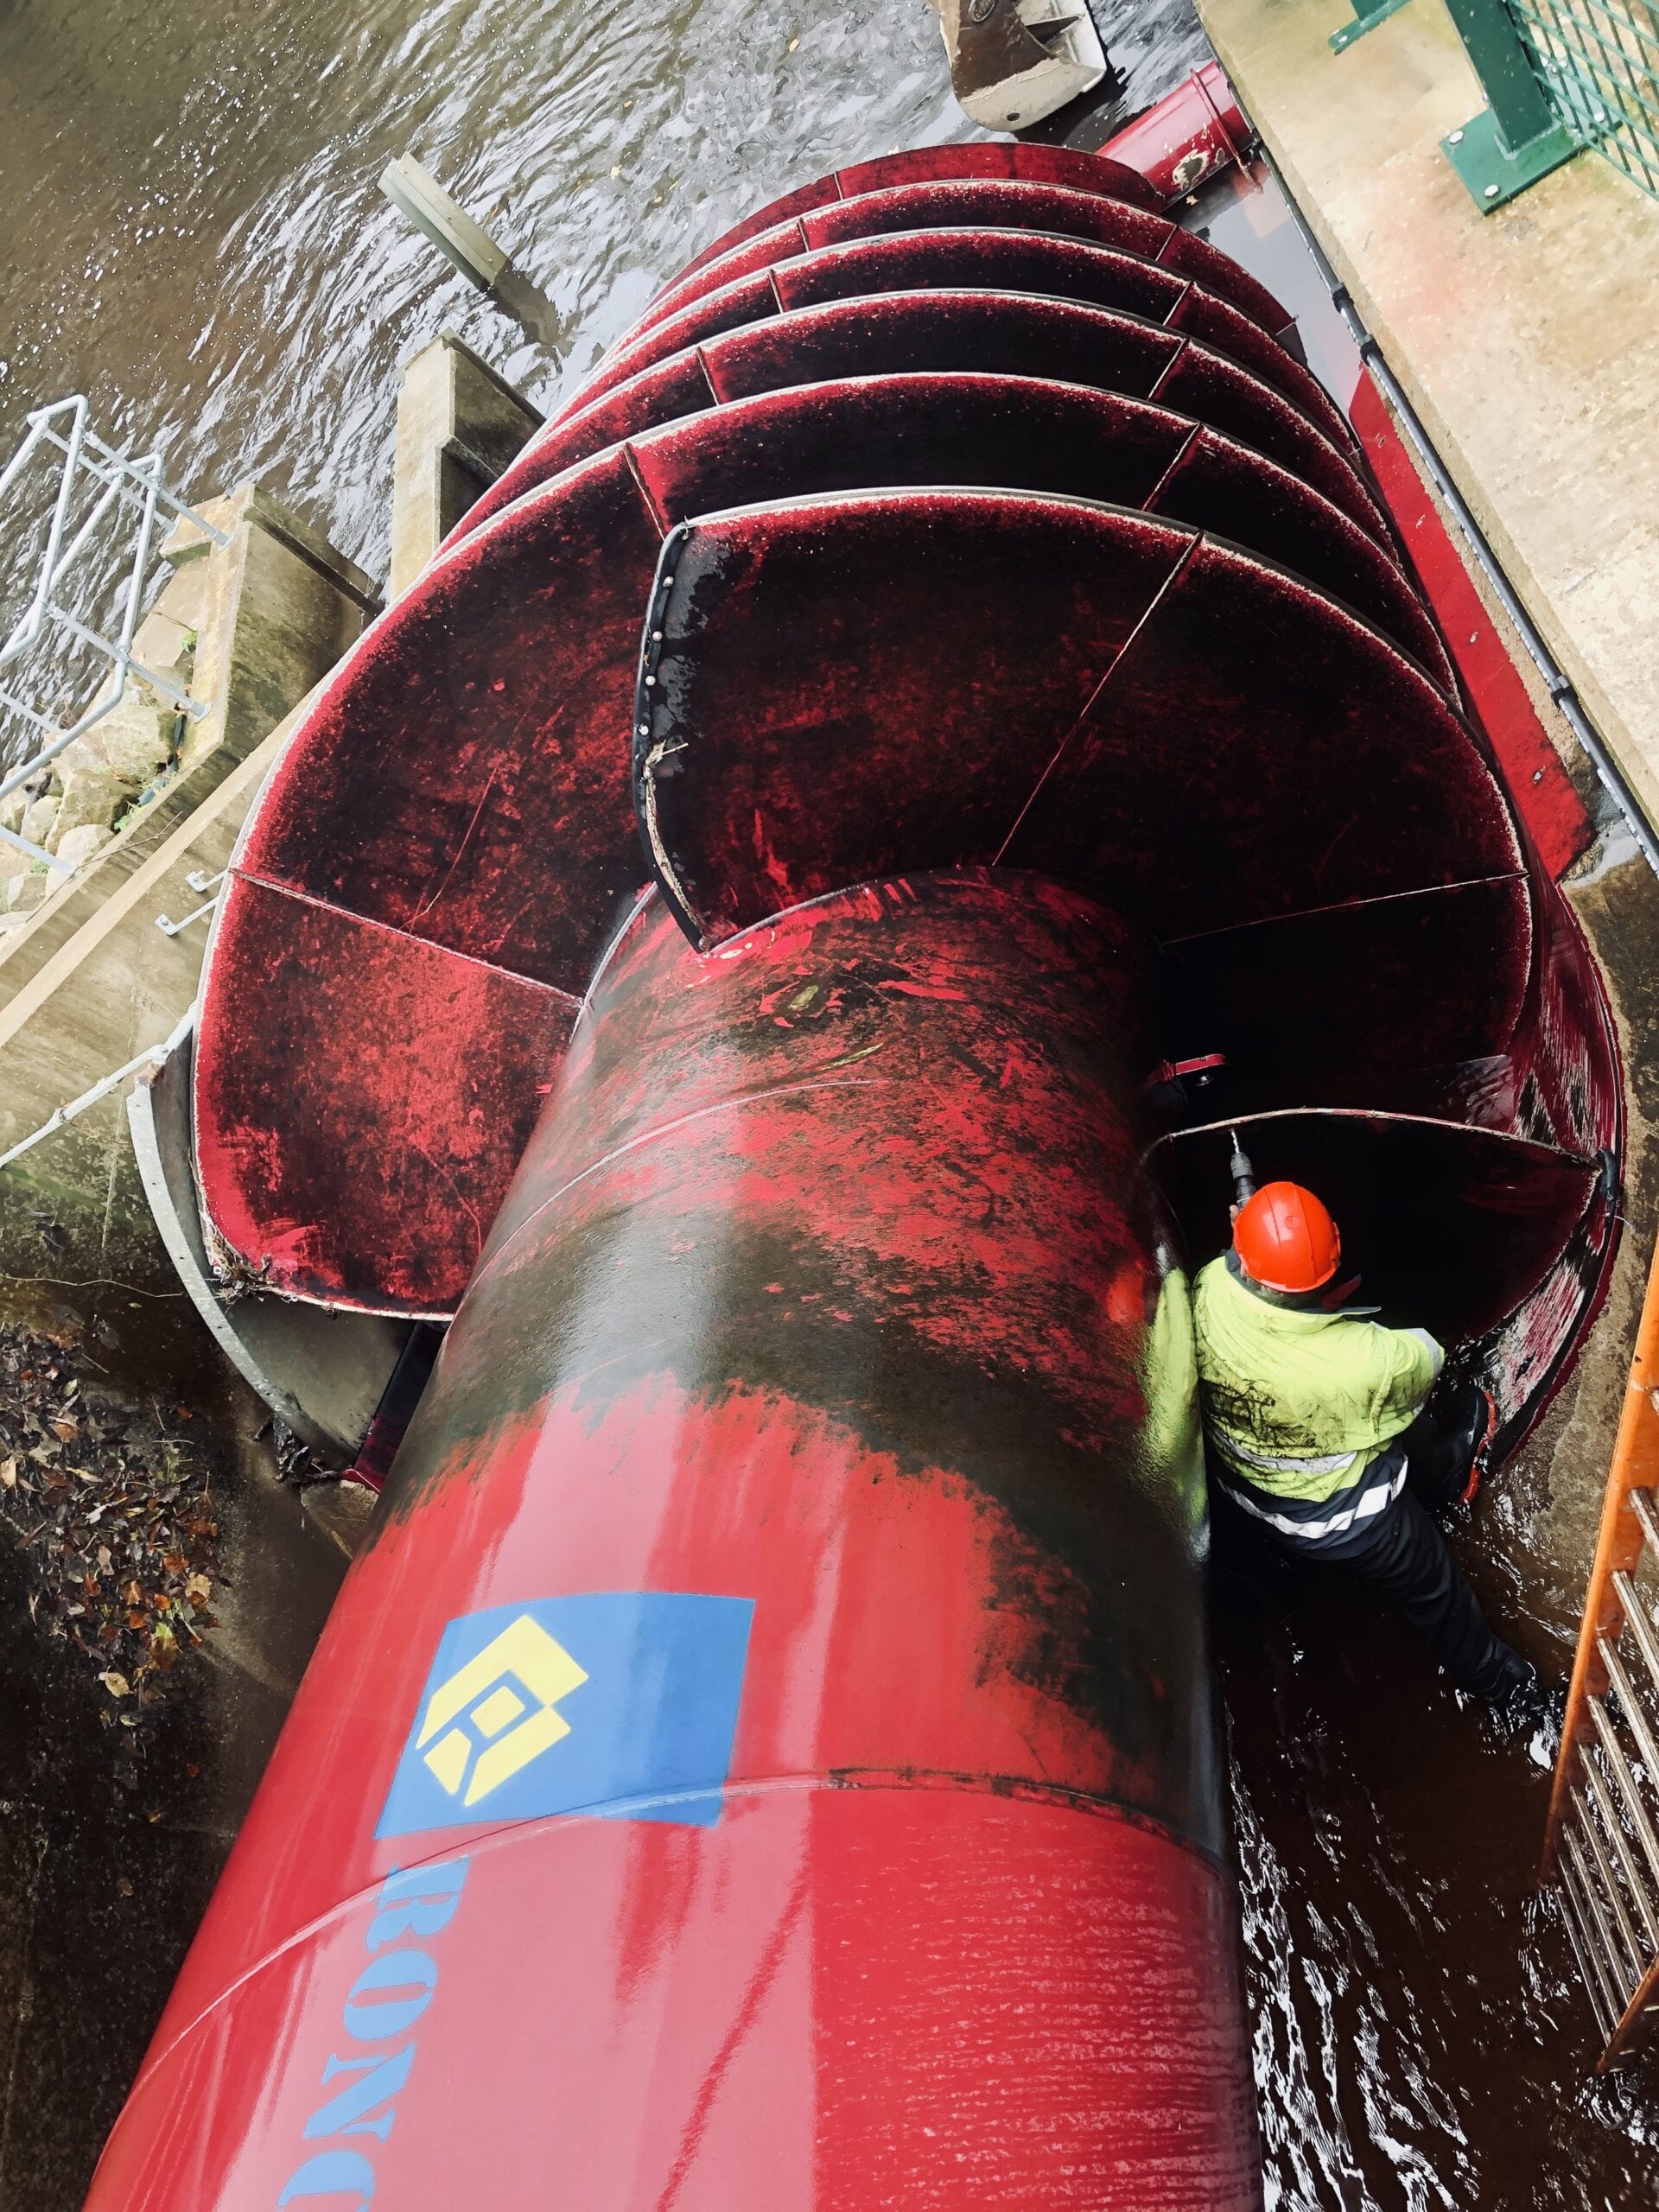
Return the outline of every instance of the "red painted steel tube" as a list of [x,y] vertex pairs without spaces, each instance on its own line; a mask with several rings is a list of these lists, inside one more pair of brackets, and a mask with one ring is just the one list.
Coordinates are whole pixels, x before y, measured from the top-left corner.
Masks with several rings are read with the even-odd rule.
[[655,894],[642,902],[594,982],[568,1058],[392,1474],[372,1545],[355,1565],[92,2194],[97,2212],[454,2208],[1012,2207],[1246,2212],[1261,2193],[1198,1581],[1205,1524],[1187,1302],[1141,1169],[1142,1080],[1155,1058],[1152,959],[1127,924],[1036,877],[969,869],[836,893],[696,956]]
[[1140,173],[1166,202],[1177,200],[1206,181],[1228,163],[1241,162],[1252,135],[1221,66],[1212,60],[1192,73],[1182,84],[1116,135],[1101,154]]

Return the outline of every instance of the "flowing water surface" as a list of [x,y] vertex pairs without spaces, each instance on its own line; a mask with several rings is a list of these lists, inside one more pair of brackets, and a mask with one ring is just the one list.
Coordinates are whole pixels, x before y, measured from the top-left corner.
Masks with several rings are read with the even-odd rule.
[[[257,474],[374,573],[385,571],[395,375],[399,362],[447,324],[544,405],[639,314],[656,286],[723,228],[791,185],[848,159],[976,134],[950,99],[936,21],[921,0],[830,6],[823,0],[370,0],[348,9],[306,0],[10,0],[0,10],[0,222],[8,279],[0,308],[0,428],[9,442],[25,408],[76,389],[90,394],[101,426],[163,441],[175,484],[200,493]],[[376,189],[385,162],[407,150],[435,172],[555,302],[563,324],[555,353],[531,344],[407,227]],[[1128,112],[1161,94],[1206,51],[1187,0],[1117,1],[1102,17]]]
[[[351,10],[295,0],[15,0],[0,8],[0,443],[9,449],[26,408],[80,390],[105,432],[162,444],[175,487],[199,497],[257,475],[377,575],[386,561],[394,388],[398,363],[448,326],[547,407],[690,254],[760,202],[840,162],[972,134],[950,98],[935,21],[920,0],[834,7],[821,0],[370,0]],[[1659,2202],[1659,2164],[1643,2081],[1590,2086],[1584,2005],[1569,1984],[1565,1936],[1532,1893],[1546,1777],[1457,1706],[1401,1630],[1329,1592],[1231,1572],[1220,1578],[1219,1626],[1230,1707],[1257,2070],[1274,2212],[1615,2212]],[[558,342],[544,351],[451,272],[378,194],[378,172],[410,150],[493,231],[558,309]],[[1126,117],[1166,90],[1207,53],[1187,0],[1110,0],[1096,10],[1118,74],[1114,111]],[[105,2018],[62,2031],[68,2071],[86,2076],[87,2141],[60,2170],[84,2176],[149,2026]],[[1562,1591],[1528,1648],[1560,1658],[1576,1592]],[[1499,1514],[1522,1541],[1529,1508],[1524,1478]],[[79,2202],[69,2179],[31,2194],[33,2212]]]
[[[1536,1867],[1550,1783],[1541,1751],[1497,1741],[1485,1717],[1452,1693],[1408,1629],[1332,1576],[1300,1578],[1253,1557],[1218,1574],[1217,1619],[1231,1728],[1235,1826],[1242,1878],[1255,2065],[1268,2167],[1268,2212],[1628,2212],[1659,2203],[1659,2074],[1648,2061],[1631,2075],[1595,2082],[1593,2032],[1562,1923],[1537,1892]],[[1580,1590],[1554,1590],[1530,1546],[1546,1499],[1525,1452],[1456,1541],[1493,1618],[1543,1667],[1565,1675]],[[1524,1565],[1530,1595],[1523,1606],[1498,1554]]]

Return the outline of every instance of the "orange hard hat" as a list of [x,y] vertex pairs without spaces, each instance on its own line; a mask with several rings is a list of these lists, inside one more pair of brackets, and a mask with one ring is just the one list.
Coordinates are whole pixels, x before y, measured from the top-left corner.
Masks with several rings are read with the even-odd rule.
[[1276,1181],[1261,1187],[1240,1210],[1234,1223],[1233,1246],[1244,1269],[1254,1281],[1266,1287],[1286,1293],[1308,1293],[1327,1283],[1335,1274],[1341,1258],[1340,1237],[1335,1222],[1320,1200],[1309,1191],[1290,1181]]

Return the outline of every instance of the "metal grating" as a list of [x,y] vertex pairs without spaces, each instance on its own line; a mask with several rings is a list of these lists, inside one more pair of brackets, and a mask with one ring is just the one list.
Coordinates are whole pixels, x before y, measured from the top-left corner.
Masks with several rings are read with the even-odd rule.
[[1647,0],[1503,0],[1557,113],[1574,135],[1599,151],[1647,193],[1659,198],[1659,11]]
[[1614,2070],[1636,2054],[1659,2011],[1659,1632],[1653,1612],[1659,1573],[1659,1260],[1649,1277],[1605,1498],[1554,1779],[1541,1872],[1554,1886],[1600,2037],[1598,2072]]
[[[216,546],[229,538],[166,489],[157,453],[135,458],[108,445],[91,429],[86,398],[77,395],[28,414],[24,440],[0,474],[0,512],[31,557],[39,539],[38,573],[27,604],[0,642],[0,801],[19,790],[120,702],[133,676],[194,720],[207,713],[207,705],[135,658],[133,643],[153,566],[157,523],[166,517],[188,520]],[[84,673],[63,657],[79,649],[89,658],[98,687],[91,704],[77,714],[70,703],[73,685],[64,684],[57,705],[44,709],[36,698],[53,682]],[[70,872],[58,857],[13,830],[0,826],[0,839],[56,874]],[[22,723],[35,749],[16,766],[6,767],[8,718]],[[41,467],[54,476],[43,513],[30,518],[25,505]]]

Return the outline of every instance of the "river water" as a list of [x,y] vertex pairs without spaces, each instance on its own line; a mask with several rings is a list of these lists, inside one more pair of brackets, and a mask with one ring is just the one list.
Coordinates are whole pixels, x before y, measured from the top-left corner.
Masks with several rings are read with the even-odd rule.
[[[1538,1898],[1535,1872],[1550,1780],[1523,1745],[1497,1743],[1485,1718],[1448,1689],[1407,1628],[1352,1596],[1338,1580],[1297,1580],[1255,1561],[1218,1577],[1217,1624],[1234,1750],[1234,1796],[1258,2096],[1268,2155],[1268,2212],[1625,2212],[1659,2203],[1659,2078],[1648,2061],[1635,2074],[1595,2082],[1593,2033],[1561,1923]],[[1457,1541],[1489,1612],[1536,1662],[1564,1676],[1580,1591],[1541,1592],[1529,1559],[1526,1610],[1496,1554],[1523,1560],[1546,1499],[1525,1452]]]
[[[0,0],[0,443],[9,449],[26,408],[76,390],[90,395],[100,429],[162,446],[175,487],[199,497],[256,474],[375,575],[385,569],[395,377],[399,362],[448,326],[548,407],[683,262],[743,213],[836,162],[972,134],[950,98],[935,20],[919,0],[832,8],[823,0],[602,0],[585,10],[549,0],[372,0],[349,11],[303,0]],[[1231,1719],[1251,1996],[1272,2212],[1617,2212],[1659,2201],[1659,2162],[1639,2080],[1590,2086],[1584,2001],[1569,1985],[1566,1940],[1532,1891],[1547,1777],[1451,1698],[1402,1630],[1328,1592],[1230,1570],[1221,1576],[1218,1623]],[[558,309],[558,342],[543,351],[454,275],[380,199],[374,180],[388,158],[412,151],[494,232]],[[1168,89],[1208,52],[1186,0],[1114,1],[1096,10],[1119,77],[1114,109],[1125,118]],[[1522,1642],[1563,1665],[1575,1592],[1562,1590]],[[1532,1512],[1523,1472],[1504,1511],[1519,1541]]]
[[[89,393],[99,426],[162,442],[174,487],[204,493],[257,473],[374,574],[385,566],[397,365],[447,324],[544,405],[636,316],[656,286],[720,231],[770,197],[841,161],[976,134],[950,99],[935,19],[920,0],[830,7],[823,0],[602,0],[582,8],[567,0],[372,0],[348,10],[309,0],[5,0],[0,6],[0,224],[8,280],[0,306],[0,433],[8,449],[24,409],[73,390]],[[407,227],[377,191],[384,163],[407,150],[432,169],[555,302],[563,324],[555,355],[531,344]],[[1131,8],[1119,0],[1102,23],[1123,76],[1126,111],[1160,95],[1206,51],[1186,0]]]

